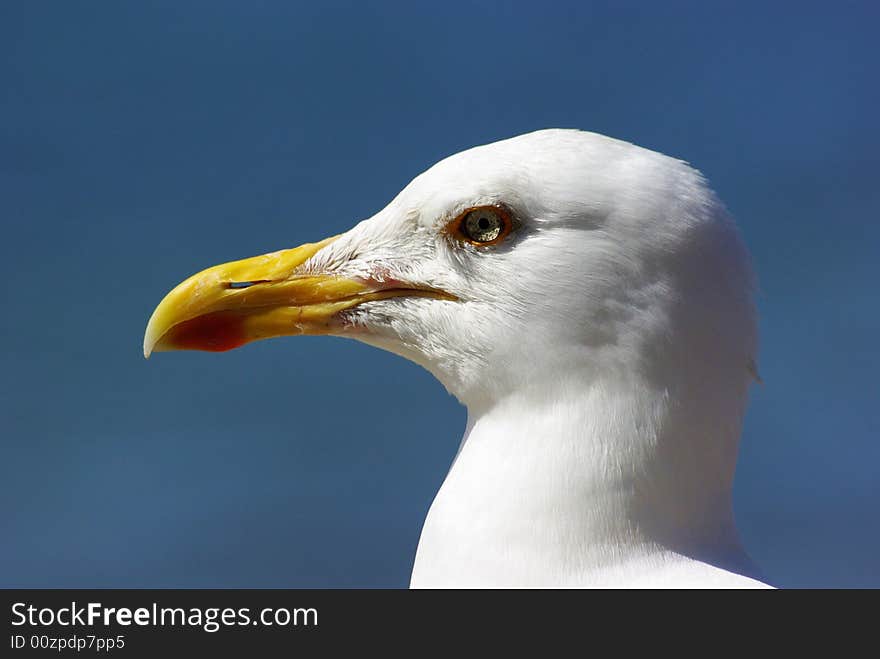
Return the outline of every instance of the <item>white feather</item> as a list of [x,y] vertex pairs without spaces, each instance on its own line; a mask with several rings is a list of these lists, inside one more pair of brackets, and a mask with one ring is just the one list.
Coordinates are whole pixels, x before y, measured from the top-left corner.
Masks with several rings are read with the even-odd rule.
[[[428,368],[468,409],[468,426],[458,454],[424,524],[412,578],[413,587],[472,586],[759,586],[755,569],[738,542],[731,507],[731,492],[741,425],[757,342],[749,258],[730,219],[699,173],[679,160],[596,134],[566,130],[545,130],[462,152],[444,160],[413,180],[387,207],[317,253],[303,269],[380,280],[394,279],[448,291],[460,299],[455,302],[421,298],[397,298],[365,304],[348,312],[346,335],[398,353]],[[497,247],[475,248],[450,238],[442,228],[467,207],[503,202],[520,222],[516,231]]]

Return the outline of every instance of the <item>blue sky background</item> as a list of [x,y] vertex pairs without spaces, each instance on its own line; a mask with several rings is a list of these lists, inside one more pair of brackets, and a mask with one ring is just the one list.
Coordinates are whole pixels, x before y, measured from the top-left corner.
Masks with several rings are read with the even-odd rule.
[[877,5],[871,2],[345,3],[173,2],[6,2],[0,9],[0,257],[3,263],[0,390],[0,587],[319,587],[406,586],[423,518],[458,445],[466,413],[425,371],[397,357],[345,339],[312,337],[261,342],[227,354],[179,353],[142,360],[141,339],[150,312],[172,284],[207,265],[290,246],[340,232],[383,207],[406,182],[440,158],[471,146],[545,127],[576,127],[597,131],[686,159],[704,172],[737,218],[753,254],[761,284],[762,376],[748,412],[735,491],[738,524],[749,551],[778,586],[880,586],[880,449],[878,419],[880,232]]

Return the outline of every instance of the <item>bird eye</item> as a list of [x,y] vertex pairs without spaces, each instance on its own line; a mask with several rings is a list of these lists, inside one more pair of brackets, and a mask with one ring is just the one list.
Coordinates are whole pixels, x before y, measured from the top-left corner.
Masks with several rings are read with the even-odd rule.
[[499,242],[511,231],[512,223],[510,216],[505,210],[495,206],[487,206],[469,209],[459,216],[452,224],[453,232],[456,237],[476,245],[491,245]]

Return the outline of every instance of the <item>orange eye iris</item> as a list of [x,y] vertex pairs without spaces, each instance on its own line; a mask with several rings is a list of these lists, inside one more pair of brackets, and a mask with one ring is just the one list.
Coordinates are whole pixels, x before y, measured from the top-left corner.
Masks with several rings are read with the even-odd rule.
[[468,209],[451,223],[452,232],[455,237],[475,245],[483,246],[496,244],[505,238],[512,229],[512,221],[508,212],[504,209],[497,206],[485,206]]

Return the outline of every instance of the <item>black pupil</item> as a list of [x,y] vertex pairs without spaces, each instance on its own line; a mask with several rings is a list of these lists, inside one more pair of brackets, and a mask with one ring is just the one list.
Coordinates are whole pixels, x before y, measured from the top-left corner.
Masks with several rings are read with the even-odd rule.
[[488,219],[485,217],[481,217],[479,220],[479,227],[484,230],[488,229],[490,227],[490,223]]

